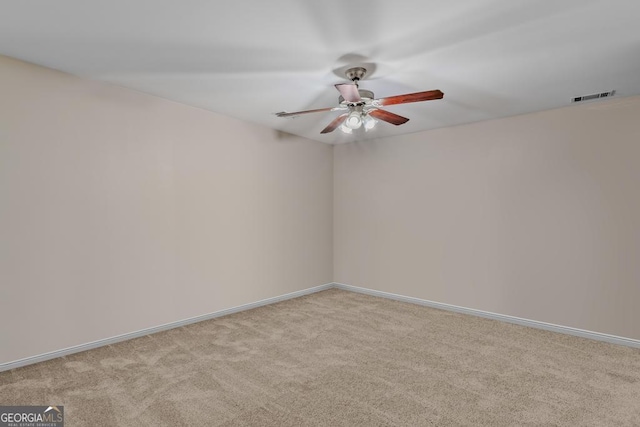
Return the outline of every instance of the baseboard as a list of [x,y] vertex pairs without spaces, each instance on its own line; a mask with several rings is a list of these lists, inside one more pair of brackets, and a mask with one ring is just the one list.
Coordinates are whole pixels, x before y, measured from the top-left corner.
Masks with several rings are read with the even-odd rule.
[[506,315],[468,308],[411,297],[338,283],[333,283],[333,287],[343,290],[405,302],[424,306],[501,321],[565,334],[636,348],[640,348],[640,340],[622,337],[564,326]]
[[123,341],[148,335],[223,316],[303,296],[329,289],[334,287],[333,283],[326,284],[290,293],[231,308],[210,313],[133,332],[124,334],[79,345],[34,356],[0,364],[0,372],[9,370],[44,361],[116,343]]
[[218,311],[125,334],[21,359],[0,364],[0,372],[9,370],[40,362],[104,346],[203,321],[299,297],[334,288],[430,307],[459,313],[472,315],[555,332],[636,348],[640,348],[640,340],[628,338],[553,324],[463,307],[416,298],[339,283],[330,283],[318,286]]

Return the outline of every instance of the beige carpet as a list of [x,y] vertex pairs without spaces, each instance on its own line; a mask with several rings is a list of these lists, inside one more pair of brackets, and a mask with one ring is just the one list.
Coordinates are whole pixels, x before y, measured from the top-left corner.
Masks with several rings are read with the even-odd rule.
[[640,354],[639,350],[337,290],[327,291],[10,371],[0,374],[0,404],[64,404],[67,426],[337,426],[500,425],[640,426]]

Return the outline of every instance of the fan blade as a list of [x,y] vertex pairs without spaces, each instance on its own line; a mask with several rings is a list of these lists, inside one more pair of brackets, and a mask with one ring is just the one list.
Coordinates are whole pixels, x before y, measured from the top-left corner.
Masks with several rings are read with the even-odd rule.
[[329,133],[332,132],[345,121],[349,113],[344,113],[337,117],[326,127],[321,131],[321,134]]
[[369,111],[369,115],[392,124],[396,125],[400,125],[406,123],[409,119],[399,115],[384,110],[376,109]]
[[309,110],[294,112],[280,112],[276,113],[277,118],[278,117],[289,117],[294,116],[311,113],[330,111],[335,110],[333,109],[335,108],[331,107],[329,108],[325,108]]
[[434,90],[428,91],[407,94],[394,96],[383,98],[377,100],[380,106],[385,106],[415,102],[419,102],[431,100],[442,99],[444,95],[440,90]]
[[347,102],[360,102],[361,98],[359,93],[358,88],[355,84],[350,84],[346,83],[344,84],[336,84],[335,86],[342,96]]

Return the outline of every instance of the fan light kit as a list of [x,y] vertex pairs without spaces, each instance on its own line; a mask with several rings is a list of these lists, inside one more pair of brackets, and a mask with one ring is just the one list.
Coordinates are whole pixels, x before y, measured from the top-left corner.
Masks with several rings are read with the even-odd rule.
[[379,107],[408,103],[442,99],[444,95],[440,90],[434,90],[375,99],[373,92],[359,88],[358,82],[363,79],[367,72],[365,68],[356,67],[346,70],[345,75],[352,83],[335,84],[336,89],[341,93],[338,100],[339,107],[317,109],[294,112],[280,112],[275,114],[279,117],[292,117],[310,113],[332,111],[344,111],[320,132],[323,134],[332,132],[339,127],[345,133],[350,134],[354,131],[362,128],[366,131],[372,130],[376,124],[378,119],[397,126],[406,123],[409,119],[381,109]]

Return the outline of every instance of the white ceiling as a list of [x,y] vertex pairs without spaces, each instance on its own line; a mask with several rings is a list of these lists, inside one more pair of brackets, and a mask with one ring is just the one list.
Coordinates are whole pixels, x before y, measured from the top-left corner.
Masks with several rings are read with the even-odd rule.
[[[574,96],[616,89],[618,96],[640,95],[640,0],[484,0],[430,1],[326,0],[216,1],[114,0],[99,2],[81,0],[28,1],[0,0],[0,53],[81,76],[105,81],[324,142],[332,143],[413,132],[565,106]],[[323,136],[320,132],[338,112],[319,113],[292,118],[278,118],[272,113],[336,106],[338,94],[332,84],[344,82],[340,71],[350,65],[364,65],[374,72],[359,87],[373,90],[378,97],[440,88],[446,95],[443,100],[386,107],[412,120],[398,127],[382,122],[371,132],[348,136],[338,131]]]

